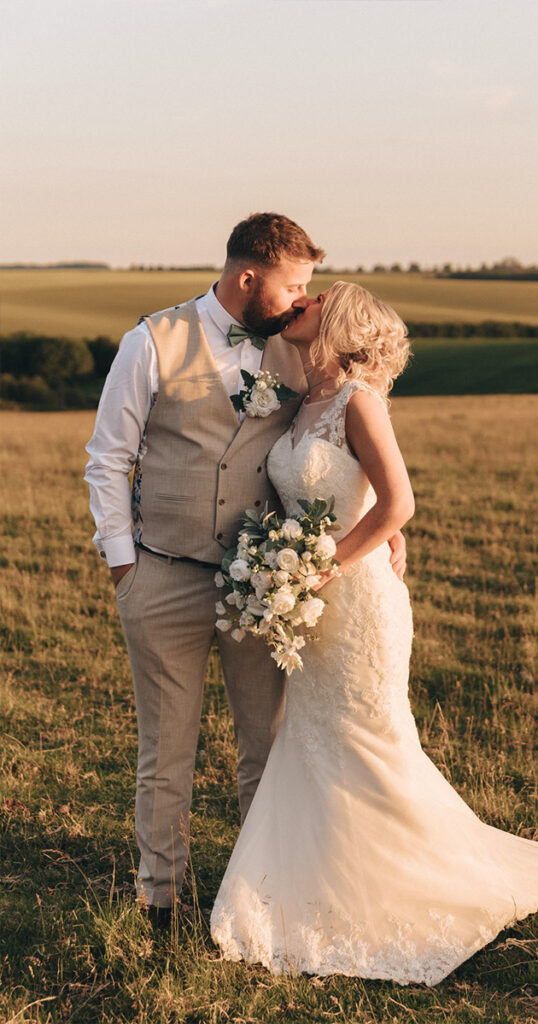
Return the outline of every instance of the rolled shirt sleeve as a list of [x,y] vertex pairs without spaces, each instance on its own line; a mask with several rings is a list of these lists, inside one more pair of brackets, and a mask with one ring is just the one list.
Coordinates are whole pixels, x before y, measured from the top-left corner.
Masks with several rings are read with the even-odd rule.
[[86,448],[90,458],[84,475],[90,490],[90,507],[96,526],[93,542],[110,567],[134,562],[135,554],[131,523],[131,496],[129,474],[135,462],[153,402],[158,389],[158,364],[156,350],[147,325],[141,324],[124,335],[106,380],[97,413],[94,432]]

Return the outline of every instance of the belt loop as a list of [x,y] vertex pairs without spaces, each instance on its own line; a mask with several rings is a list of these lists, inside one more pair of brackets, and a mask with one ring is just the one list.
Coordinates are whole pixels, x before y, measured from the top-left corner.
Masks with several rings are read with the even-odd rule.
[[167,555],[166,558],[167,564],[171,565],[176,559],[175,559],[171,556]]

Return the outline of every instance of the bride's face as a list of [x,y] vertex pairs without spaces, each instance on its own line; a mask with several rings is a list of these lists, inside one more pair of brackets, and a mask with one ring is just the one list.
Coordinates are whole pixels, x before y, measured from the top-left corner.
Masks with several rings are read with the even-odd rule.
[[323,303],[329,291],[328,289],[314,298],[305,297],[297,300],[292,304],[295,311],[295,316],[280,333],[288,341],[292,342],[302,347],[308,347],[317,337],[319,333]]

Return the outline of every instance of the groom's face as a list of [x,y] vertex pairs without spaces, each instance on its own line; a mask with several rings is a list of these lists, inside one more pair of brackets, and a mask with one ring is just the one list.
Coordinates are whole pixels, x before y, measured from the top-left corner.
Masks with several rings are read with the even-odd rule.
[[307,286],[311,279],[314,264],[310,262],[297,262],[287,259],[282,259],[273,267],[256,267],[248,271],[248,280],[244,281],[246,298],[241,318],[244,325],[260,336],[267,337],[279,333],[294,317],[296,313],[293,303],[305,297]]

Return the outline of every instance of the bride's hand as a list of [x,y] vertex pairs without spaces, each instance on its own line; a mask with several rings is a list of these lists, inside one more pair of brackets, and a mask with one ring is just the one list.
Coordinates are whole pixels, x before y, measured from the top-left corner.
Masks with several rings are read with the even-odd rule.
[[403,580],[406,569],[406,541],[401,531],[399,531],[391,537],[388,542],[391,549],[390,563],[399,580]]
[[335,568],[320,574],[319,582],[310,585],[310,589],[316,592],[320,590],[329,582],[336,577],[340,575],[339,568]]

